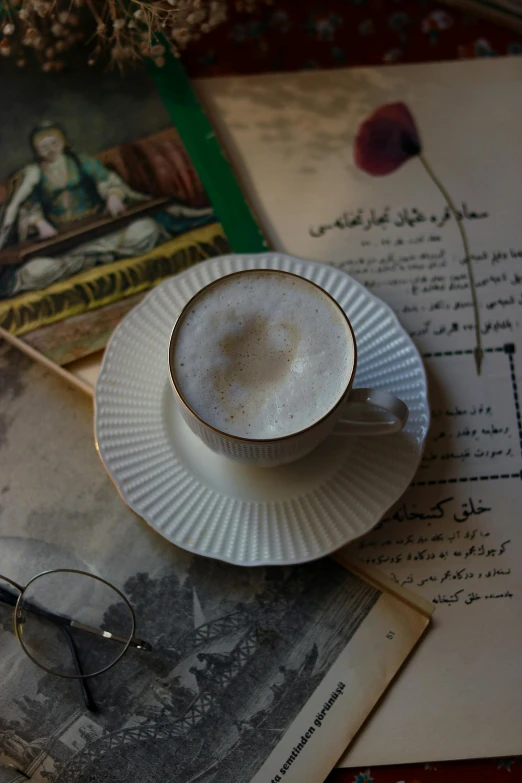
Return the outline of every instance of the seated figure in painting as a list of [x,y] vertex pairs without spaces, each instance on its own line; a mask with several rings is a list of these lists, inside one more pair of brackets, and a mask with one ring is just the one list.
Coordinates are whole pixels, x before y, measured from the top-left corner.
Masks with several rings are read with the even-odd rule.
[[[76,221],[105,214],[115,218],[123,214],[128,207],[147,201],[151,198],[132,189],[113,171],[108,169],[96,158],[76,152],[69,146],[65,133],[57,124],[46,123],[35,128],[30,136],[31,146],[36,160],[19,171],[11,180],[11,193],[0,219],[0,249],[28,240],[48,240]],[[53,283],[93,266],[147,253],[155,247],[182,233],[217,220],[211,207],[194,208],[172,202],[151,216],[135,218],[124,226],[89,240],[87,231],[73,248],[52,257],[43,254],[18,264],[0,265],[0,298],[10,297],[24,291],[44,288]]]

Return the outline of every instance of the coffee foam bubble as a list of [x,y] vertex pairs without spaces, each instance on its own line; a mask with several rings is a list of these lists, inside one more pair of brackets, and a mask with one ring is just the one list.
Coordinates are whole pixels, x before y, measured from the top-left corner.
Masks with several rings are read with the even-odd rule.
[[266,439],[288,435],[308,427],[334,407],[346,390],[351,376],[354,360],[353,339],[345,319],[335,304],[318,288],[297,277],[266,271],[254,271],[223,279],[197,297],[178,325],[174,354],[174,371],[178,389],[186,402],[199,417],[217,429],[240,437]]

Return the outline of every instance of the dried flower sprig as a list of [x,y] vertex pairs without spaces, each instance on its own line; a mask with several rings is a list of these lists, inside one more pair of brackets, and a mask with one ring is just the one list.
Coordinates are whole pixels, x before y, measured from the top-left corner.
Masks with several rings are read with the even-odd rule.
[[[102,54],[106,54],[111,62],[121,67],[130,62],[152,57],[157,67],[164,65],[167,48],[177,57],[188,43],[199,38],[226,20],[229,9],[252,13],[261,4],[270,4],[272,0],[0,0],[0,56],[15,58],[20,68],[26,64],[28,51],[34,52],[45,71],[60,71],[65,67],[68,53],[76,50],[80,41],[86,45],[86,60],[93,66]],[[158,43],[159,34],[164,43]]]
[[373,176],[388,175],[412,158],[418,158],[445,200],[450,213],[455,220],[461,237],[464,253],[464,262],[467,268],[474,318],[475,340],[474,356],[478,375],[480,375],[484,356],[481,333],[480,311],[473,266],[467,235],[463,222],[463,217],[458,211],[452,198],[432,169],[423,153],[420,136],[414,119],[408,107],[402,102],[382,105],[369,117],[361,125],[356,136],[354,146],[354,157],[356,165],[362,170]]

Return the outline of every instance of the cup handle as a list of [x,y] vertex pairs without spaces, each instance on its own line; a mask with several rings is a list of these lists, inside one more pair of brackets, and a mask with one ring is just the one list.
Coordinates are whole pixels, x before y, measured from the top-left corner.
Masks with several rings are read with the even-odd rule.
[[403,429],[408,419],[408,409],[405,403],[394,395],[382,389],[359,388],[352,389],[345,405],[349,408],[351,404],[356,404],[388,414],[387,419],[378,421],[349,419],[343,416],[338,422],[334,432],[339,434],[354,435],[381,435],[394,433]]

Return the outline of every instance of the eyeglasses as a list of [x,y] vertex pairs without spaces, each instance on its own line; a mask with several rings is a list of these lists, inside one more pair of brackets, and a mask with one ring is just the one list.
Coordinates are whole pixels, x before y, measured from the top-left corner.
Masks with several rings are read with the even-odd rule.
[[25,654],[36,664],[48,673],[67,679],[76,679],[80,681],[87,708],[95,712],[96,708],[85,680],[106,672],[120,660],[130,647],[150,651],[152,646],[135,636],[136,621],[133,608],[122,592],[102,578],[85,572],[71,569],[55,569],[38,574],[29,581],[25,587],[0,574],[0,602],[14,608],[13,614],[14,632]]

